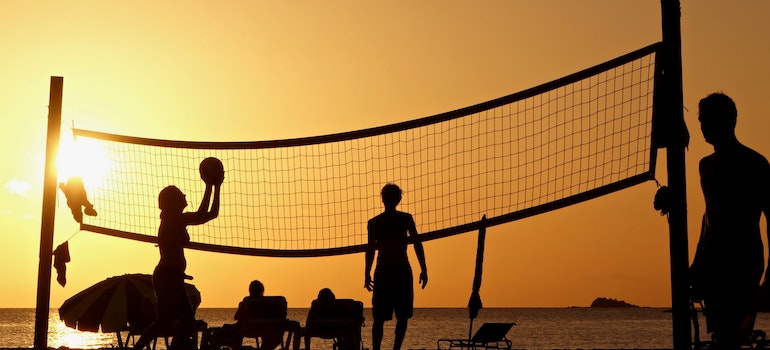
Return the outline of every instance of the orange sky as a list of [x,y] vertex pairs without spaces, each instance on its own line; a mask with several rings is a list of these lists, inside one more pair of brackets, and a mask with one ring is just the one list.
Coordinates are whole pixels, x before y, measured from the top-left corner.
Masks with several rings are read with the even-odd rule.
[[[224,141],[277,139],[318,135],[378,126],[440,113],[513,93],[596,64],[660,40],[660,1],[434,1],[373,3],[348,1],[230,1],[223,4],[204,1],[124,2],[84,1],[10,1],[0,2],[0,99],[2,163],[0,170],[0,226],[4,244],[0,244],[0,307],[35,307],[46,123],[50,75],[64,76],[63,124],[88,129],[153,138]],[[585,306],[600,295],[646,306],[670,306],[668,231],[666,220],[651,207],[656,185],[652,182],[575,206],[489,229],[487,239],[482,297],[486,307],[544,307]],[[770,27],[765,23],[770,3],[758,1],[697,1],[682,1],[685,116],[692,136],[687,158],[690,244],[692,255],[703,205],[697,178],[697,161],[711,151],[699,133],[697,118],[697,99],[720,89],[735,98],[739,111],[737,134],[744,143],[769,156],[766,82],[770,80]],[[187,251],[188,270],[203,295],[202,307],[235,307],[252,279],[262,279],[269,294],[285,294],[291,307],[306,307],[322,287],[331,287],[338,296],[359,299],[370,305],[370,295],[363,287],[363,254],[324,258],[262,258]],[[70,239],[69,281],[65,289],[52,281],[50,306],[57,307],[67,298],[95,282],[124,273],[151,273],[159,256],[154,245],[81,232]],[[425,243],[430,279],[427,289],[416,291],[417,307],[465,307],[472,282],[476,234],[471,233]],[[60,198],[54,246],[66,240],[78,230]],[[657,179],[666,184],[665,161],[660,157]]]

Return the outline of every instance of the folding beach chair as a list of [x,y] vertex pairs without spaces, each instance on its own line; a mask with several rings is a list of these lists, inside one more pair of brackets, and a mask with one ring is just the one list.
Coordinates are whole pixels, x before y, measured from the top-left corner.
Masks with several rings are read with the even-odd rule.
[[[118,348],[133,348],[136,344],[136,342],[141,335],[145,327],[143,327],[136,329],[130,326],[126,326],[122,330],[117,332]],[[192,331],[191,337],[197,348],[205,348],[207,344],[208,324],[202,320],[195,320]],[[173,325],[172,329],[159,330],[155,338],[148,343],[146,349],[152,350],[156,350],[157,341],[162,338],[165,344],[167,350],[170,346],[171,342],[170,340],[176,332],[177,325]],[[127,333],[124,343],[121,333],[126,331]]]
[[442,349],[442,344],[448,345],[448,349],[456,348],[473,350],[480,349],[511,349],[512,343],[506,336],[508,332],[516,323],[484,323],[470,339],[439,339],[437,342],[438,349]]
[[[747,315],[743,322],[741,324],[741,348],[756,349],[765,349],[770,347],[770,343],[766,339],[766,332],[760,329],[755,329],[754,327],[756,319],[756,312]],[[712,344],[714,340],[702,340],[700,337],[700,331],[698,310],[695,306],[696,303],[691,300],[690,310],[694,333],[693,334],[693,349],[708,349]],[[700,306],[700,310],[703,310],[703,305],[701,301]]]
[[258,348],[262,349],[262,340],[266,337],[273,337],[280,334],[281,340],[280,349],[288,349],[299,350],[300,345],[299,340],[301,327],[298,321],[287,319],[287,303],[285,297],[281,296],[264,296],[257,301],[251,312],[248,319],[240,320],[236,323],[237,328],[236,335],[236,346],[242,346],[243,338],[253,338],[256,342]]
[[306,322],[306,326],[303,331],[303,335],[305,340],[305,350],[310,350],[311,342],[311,338],[333,339],[333,350],[359,350],[363,348],[361,334],[364,321],[363,302],[351,299],[334,299],[332,300],[314,300],[311,305]]
[[265,296],[253,301],[247,317],[240,319],[234,324],[225,324],[221,327],[210,328],[207,339],[207,349],[216,350],[226,347],[233,349],[243,349],[248,347],[243,344],[245,338],[253,339],[256,345],[256,349],[264,349],[267,342],[271,344],[277,340],[281,340],[276,348],[284,350],[300,350],[300,336],[301,326],[299,322],[287,318],[287,302],[284,296]]

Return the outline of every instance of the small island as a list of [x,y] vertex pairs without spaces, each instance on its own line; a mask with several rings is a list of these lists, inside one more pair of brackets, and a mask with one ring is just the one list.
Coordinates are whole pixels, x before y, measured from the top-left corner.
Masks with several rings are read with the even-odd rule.
[[594,308],[595,307],[615,307],[638,308],[641,306],[630,304],[622,300],[618,300],[616,299],[599,297],[592,302],[590,307]]

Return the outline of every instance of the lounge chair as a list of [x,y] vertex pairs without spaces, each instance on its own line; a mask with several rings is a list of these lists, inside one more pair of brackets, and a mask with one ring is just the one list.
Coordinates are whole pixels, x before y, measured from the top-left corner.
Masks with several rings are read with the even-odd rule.
[[281,342],[277,349],[288,350],[290,349],[295,350],[300,350],[300,343],[299,339],[301,327],[298,321],[286,319],[278,320],[270,320],[250,319],[242,322],[238,325],[237,334],[238,340],[235,345],[242,346],[244,338],[251,338],[255,339],[257,345],[257,349],[264,349],[262,345],[264,337],[282,331]]
[[[135,346],[136,342],[141,335],[145,326],[138,330],[130,326],[126,326],[122,330],[117,332],[118,348],[127,348]],[[197,348],[205,348],[207,342],[208,326],[206,322],[202,320],[196,320],[193,326],[193,332],[191,335],[193,341]],[[151,340],[147,345],[146,349],[155,350],[159,338],[163,338],[166,348],[168,349],[171,343],[170,338],[172,338],[177,329],[173,328],[169,330],[159,330],[156,338]],[[126,331],[127,333],[124,343],[121,333]]]
[[243,347],[243,338],[254,338],[258,349],[262,349],[265,337],[273,337],[280,336],[280,340],[279,349],[286,349],[299,350],[300,346],[299,340],[301,327],[299,322],[287,319],[287,302],[284,296],[264,296],[254,303],[248,318],[239,320],[235,325],[233,344],[236,347]]
[[315,337],[325,339],[333,339],[333,350],[360,350],[362,346],[361,329],[364,323],[363,306],[362,302],[351,299],[334,299],[332,300],[314,300],[311,305],[306,322],[306,326],[303,331],[303,335],[305,340],[305,350],[310,350],[311,346],[311,338]]
[[[144,299],[141,304],[137,313],[122,330],[117,332],[118,344],[118,348],[123,348],[134,347],[144,331],[155,319],[155,308],[152,302],[148,299]],[[205,321],[196,319],[194,322],[191,336],[196,347],[202,348],[206,347],[207,343],[208,325]],[[154,339],[150,340],[145,349],[151,350],[155,350],[159,339],[163,339],[167,350],[171,343],[170,338],[172,338],[179,326],[178,320],[173,324],[171,329],[158,329]],[[192,300],[196,310],[200,303],[200,299]],[[124,343],[121,332],[127,332]]]
[[[756,311],[747,315],[740,326],[741,348],[760,349],[764,349],[770,347],[770,343],[766,339],[766,332],[759,329],[755,329]],[[690,310],[694,331],[693,338],[693,349],[707,349],[712,346],[713,340],[700,340],[700,334],[699,317],[698,315],[699,311],[695,306],[696,303],[691,300]],[[703,310],[703,303],[699,301],[700,310]]]
[[512,343],[506,336],[508,332],[516,323],[483,323],[481,326],[471,338],[457,339],[439,339],[437,342],[438,349],[442,349],[442,343],[450,349],[456,348],[463,349],[511,349]]

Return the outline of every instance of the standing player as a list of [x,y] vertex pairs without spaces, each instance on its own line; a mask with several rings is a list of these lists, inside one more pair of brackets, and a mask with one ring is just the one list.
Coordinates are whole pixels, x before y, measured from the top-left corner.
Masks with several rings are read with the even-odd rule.
[[[735,104],[728,96],[721,93],[714,93],[702,99],[699,104],[699,119],[704,139],[714,147],[714,153],[701,159],[699,167],[701,182],[706,208],[701,236],[691,269],[694,301],[703,300],[707,327],[712,334],[718,349],[739,349],[742,338],[749,337],[741,332],[752,330],[740,328],[745,319],[753,320],[762,276],[765,269],[763,247],[760,229],[760,218],[763,213],[767,219],[770,212],[770,165],[764,156],[740,143],[735,134],[737,111]],[[769,281],[766,271],[765,282]]]
[[158,244],[160,255],[160,260],[153,273],[152,280],[153,289],[156,297],[156,320],[144,330],[140,338],[135,344],[135,350],[147,347],[160,331],[172,329],[172,323],[179,322],[170,345],[170,350],[187,350],[196,348],[191,338],[195,320],[194,311],[187,294],[183,280],[193,278],[186,274],[186,261],[183,248],[191,241],[187,229],[187,225],[200,225],[218,217],[220,202],[220,188],[224,178],[224,170],[216,171],[214,176],[210,176],[210,168],[205,169],[202,163],[201,175],[207,186],[197,212],[182,212],[188,206],[185,194],[175,186],[168,186],[161,190],[158,197],[161,223],[158,232]]
[[[391,320],[395,311],[396,319],[395,336],[393,350],[399,350],[405,337],[409,319],[413,314],[413,277],[407,254],[407,248],[410,236],[416,238],[417,234],[415,222],[411,214],[395,210],[402,197],[402,190],[395,184],[387,184],[382,188],[381,196],[385,211],[368,221],[368,244],[365,254],[365,288],[373,293],[373,319],[372,334],[373,350],[380,350],[383,334],[384,321]],[[421,242],[416,239],[413,244],[421,269],[419,281],[425,289],[428,279],[424,251]],[[373,280],[371,275],[375,252],[377,250],[377,262]]]

